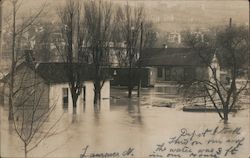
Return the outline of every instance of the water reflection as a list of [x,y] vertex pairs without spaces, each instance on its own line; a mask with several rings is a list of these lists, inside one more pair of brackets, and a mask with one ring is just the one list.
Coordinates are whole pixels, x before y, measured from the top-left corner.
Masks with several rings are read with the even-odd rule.
[[[61,105],[57,106],[55,112],[50,118],[48,122],[55,120],[55,116],[59,117],[63,113],[62,118],[58,124],[56,129],[59,134],[48,139],[32,153],[30,153],[30,157],[35,157],[38,155],[45,155],[48,157],[79,157],[83,147],[89,144],[90,150],[97,151],[107,151],[122,150],[133,146],[136,150],[137,156],[148,157],[145,154],[152,150],[152,146],[163,141],[167,141],[169,137],[174,136],[182,128],[186,128],[200,130],[208,128],[214,128],[218,126],[221,128],[228,128],[232,129],[239,126],[242,127],[242,131],[249,134],[249,112],[237,114],[233,119],[230,114],[229,124],[225,124],[220,121],[216,113],[186,113],[181,111],[176,108],[170,108],[154,107],[151,105],[167,102],[178,96],[167,93],[169,88],[153,88],[151,89],[142,89],[142,98],[133,97],[132,99],[128,99],[124,90],[116,89],[111,89],[111,100],[101,100],[100,109],[96,110],[92,102],[79,102],[80,106],[75,109],[70,105]],[[2,155],[6,157],[18,157],[22,156],[22,149],[14,130],[8,123],[7,119],[8,111],[2,108],[1,113],[1,132],[2,138],[0,143],[5,145],[1,147]],[[247,152],[250,144],[246,142],[243,150]],[[245,133],[246,139],[249,139],[249,135]]]
[[86,108],[86,101],[84,99],[83,106],[83,112],[85,112]]
[[94,121],[93,123],[98,126],[99,125],[101,124],[101,119],[104,119],[104,117],[99,116],[101,115],[100,111],[95,111],[94,114],[94,119],[93,117]]
[[[73,124],[78,122],[78,114],[77,116],[75,111],[72,116],[72,120],[71,123]],[[76,111],[76,109],[73,110]]]
[[177,86],[173,86],[175,85],[171,86],[167,86],[159,87],[155,87],[154,91],[155,90],[156,93],[157,91],[158,95],[166,95],[164,94],[173,95],[177,95],[178,94],[178,90]]
[[63,103],[63,110],[65,113],[68,112],[68,103]]
[[142,116],[141,112],[140,107],[141,109],[140,105],[141,107],[140,103],[140,99],[137,99],[137,103],[135,104],[136,103],[130,100],[128,106],[127,105],[128,114],[132,119],[132,124],[142,125],[143,123],[142,118],[141,114]]

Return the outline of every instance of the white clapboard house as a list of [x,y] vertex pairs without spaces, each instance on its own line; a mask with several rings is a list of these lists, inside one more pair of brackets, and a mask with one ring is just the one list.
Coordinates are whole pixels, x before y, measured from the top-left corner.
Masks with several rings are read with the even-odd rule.
[[[51,63],[34,63],[24,62],[16,67],[14,79],[15,79],[14,86],[14,91],[17,92],[14,96],[15,102],[16,105],[21,104],[25,98],[32,100],[34,100],[34,98],[39,99],[40,104],[44,106],[50,106],[56,104],[60,106],[72,107],[72,103],[71,94],[69,87],[69,74],[68,67],[67,63],[49,62]],[[95,70],[93,65],[87,64],[73,64],[73,66],[78,68],[80,73],[80,80],[82,84],[82,92],[78,99],[77,106],[93,106],[94,92],[94,76]],[[101,92],[101,100],[109,100],[110,94],[110,82],[108,78],[104,79],[106,80],[100,81],[104,83]],[[4,104],[8,106],[8,92],[9,90],[8,85],[10,78],[9,74],[2,79],[2,85],[4,96]],[[25,104],[27,105],[30,103],[26,100]],[[109,107],[109,104],[105,105]]]

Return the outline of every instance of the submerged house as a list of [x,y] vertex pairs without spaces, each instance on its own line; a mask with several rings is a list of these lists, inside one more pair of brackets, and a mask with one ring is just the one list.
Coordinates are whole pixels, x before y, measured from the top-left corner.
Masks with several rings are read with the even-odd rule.
[[[18,66],[17,65],[16,72],[14,77],[15,79],[14,92],[18,92],[15,96],[15,105],[18,106],[22,103],[23,100],[27,100],[26,101],[25,105],[34,104],[34,100],[39,100],[39,104],[46,107],[54,104],[63,106],[66,108],[70,105],[72,108],[72,103],[71,94],[69,86],[69,80],[67,68],[67,63],[59,63],[55,62],[45,63],[39,63],[31,64],[27,62],[24,62]],[[94,78],[94,66],[89,64],[73,64],[73,66],[78,67],[80,71],[80,81],[82,84],[82,92],[77,101],[77,106],[87,106],[92,106],[94,97],[94,86],[93,82]],[[105,79],[101,92],[101,99],[108,100],[110,96],[110,84],[109,79]],[[8,89],[9,74],[1,81],[4,83],[4,94],[8,94]],[[8,97],[9,96],[5,95],[4,104],[8,104]],[[109,106],[109,104],[106,105]]]
[[156,82],[173,81],[179,81],[202,80],[212,80],[212,71],[209,65],[214,69],[216,69],[216,75],[219,80],[220,74],[220,67],[216,55],[210,53],[205,50],[199,53],[191,49],[187,48],[152,48],[150,49],[146,49],[142,52],[141,59],[141,65],[145,67],[150,67],[152,72],[151,73],[151,80]]

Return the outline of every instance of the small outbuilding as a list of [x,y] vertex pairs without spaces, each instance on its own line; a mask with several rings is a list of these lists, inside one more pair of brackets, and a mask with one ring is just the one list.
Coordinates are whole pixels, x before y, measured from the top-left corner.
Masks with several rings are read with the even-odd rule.
[[212,66],[213,69],[216,69],[216,74],[219,80],[220,74],[220,68],[218,60],[215,54],[213,54],[206,50],[200,51],[199,52],[188,48],[152,48],[146,49],[141,53],[141,65],[145,67],[152,67],[152,74],[153,80],[157,82],[172,81],[188,81],[197,79],[198,80],[212,80],[212,69],[208,66]]

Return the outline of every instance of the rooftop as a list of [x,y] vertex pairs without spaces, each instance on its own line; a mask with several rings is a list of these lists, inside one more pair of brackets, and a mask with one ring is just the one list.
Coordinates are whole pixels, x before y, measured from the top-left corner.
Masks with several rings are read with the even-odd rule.
[[[73,63],[71,69],[68,63],[58,62],[40,63],[36,63],[35,66],[30,64],[26,62],[24,62],[19,65],[18,65],[16,70],[19,71],[17,70],[21,69],[26,66],[32,69],[32,70],[36,70],[37,74],[41,77],[48,83],[57,84],[61,83],[65,83],[69,82],[69,75],[72,71],[73,70],[78,70],[74,72],[78,72],[80,77],[80,80],[83,81],[93,80],[95,77],[95,69],[94,65],[89,64],[85,64]],[[106,69],[103,71],[108,72],[104,75],[107,79],[109,75],[109,71]],[[9,74],[8,74],[2,79],[5,80],[8,78]]]
[[206,65],[204,61],[209,61],[210,63],[213,56],[213,55],[207,51],[203,51],[199,53],[189,48],[150,48],[142,51],[141,60],[141,64],[144,66],[202,66]]

